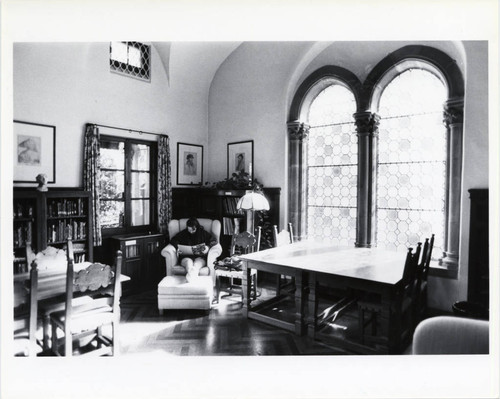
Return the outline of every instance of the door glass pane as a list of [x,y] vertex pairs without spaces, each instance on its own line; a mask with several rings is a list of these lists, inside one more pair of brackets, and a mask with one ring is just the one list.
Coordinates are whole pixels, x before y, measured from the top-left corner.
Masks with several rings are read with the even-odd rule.
[[100,156],[101,168],[120,169],[124,169],[124,158],[125,160],[124,151],[124,142],[110,141],[101,141]]
[[100,181],[101,198],[106,199],[120,199],[124,198],[124,172],[120,171],[116,171],[102,170],[100,176],[101,176]]
[[150,146],[143,144],[131,144],[131,157],[132,158],[131,167],[133,170],[138,170],[149,171],[150,163]]
[[131,194],[132,198],[148,198],[150,194],[150,174],[147,172],[132,172],[131,176],[132,186],[132,192]]
[[132,211],[131,223],[133,226],[146,225],[150,223],[150,200],[131,200],[131,213]]
[[100,200],[100,207],[101,217],[100,215],[101,223],[101,227],[105,228],[118,227],[124,227],[124,201],[114,201]]

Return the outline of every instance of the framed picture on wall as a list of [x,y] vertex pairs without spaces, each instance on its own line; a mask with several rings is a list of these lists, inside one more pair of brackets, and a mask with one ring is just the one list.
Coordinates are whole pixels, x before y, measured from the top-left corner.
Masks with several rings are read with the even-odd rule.
[[56,161],[55,150],[56,130],[56,126],[14,120],[14,141],[13,145],[14,151],[13,157],[14,167],[14,183],[36,183],[36,176],[44,173],[47,177],[47,183],[55,183],[56,179]]
[[177,147],[177,185],[201,185],[203,181],[203,146],[199,145],[178,142]]
[[227,154],[227,177],[230,178],[233,173],[238,173],[245,172],[249,174],[249,178],[253,179],[254,166],[253,151],[253,139],[248,141],[244,141],[238,142],[228,143]]

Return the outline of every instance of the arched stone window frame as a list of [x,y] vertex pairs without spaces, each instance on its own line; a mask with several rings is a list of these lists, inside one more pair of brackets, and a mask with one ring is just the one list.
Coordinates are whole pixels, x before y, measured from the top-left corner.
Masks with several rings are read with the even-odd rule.
[[294,233],[299,240],[306,237],[307,211],[307,160],[308,138],[309,133],[308,112],[311,104],[321,91],[333,84],[341,84],[350,90],[354,95],[357,108],[359,107],[362,85],[355,75],[342,67],[332,66],[325,66],[312,73],[299,87],[293,99],[289,115],[289,120],[287,124],[289,144],[289,172],[288,179],[289,183],[288,200],[289,219],[294,227]]
[[446,127],[447,141],[447,181],[445,207],[445,231],[444,248],[439,267],[433,267],[431,273],[437,275],[456,277],[458,273],[460,230],[462,172],[463,120],[464,96],[464,81],[463,76],[455,60],[445,53],[432,47],[419,45],[409,45],[390,53],[375,66],[362,85],[354,74],[343,68],[335,66],[326,66],[317,70],[304,80],[297,90],[292,101],[287,125],[289,137],[289,218],[296,228],[296,233],[299,239],[306,236],[307,175],[306,170],[307,140],[309,127],[307,116],[309,106],[319,92],[329,85],[333,79],[343,82],[355,95],[358,111],[353,115],[358,137],[358,193],[356,246],[369,247],[375,244],[376,208],[376,186],[378,134],[378,126],[380,117],[377,113],[380,96],[384,88],[394,77],[410,68],[421,68],[435,74],[444,82],[448,90],[448,97],[443,107],[443,121]]

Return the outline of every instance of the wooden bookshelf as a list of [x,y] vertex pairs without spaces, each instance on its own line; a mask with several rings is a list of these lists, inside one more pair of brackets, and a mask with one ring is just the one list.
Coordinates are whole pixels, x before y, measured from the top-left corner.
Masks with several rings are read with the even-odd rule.
[[26,244],[30,243],[33,251],[37,252],[43,250],[48,246],[63,248],[66,243],[68,226],[74,245],[75,262],[93,261],[92,215],[91,192],[75,189],[50,190],[46,192],[40,192],[33,189],[15,188],[13,205],[14,241],[14,274],[23,273],[29,271],[26,259]]

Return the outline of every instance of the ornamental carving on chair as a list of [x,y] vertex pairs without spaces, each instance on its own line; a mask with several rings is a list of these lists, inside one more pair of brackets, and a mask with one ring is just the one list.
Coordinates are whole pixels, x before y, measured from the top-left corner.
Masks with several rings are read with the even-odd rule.
[[309,133],[310,126],[304,123],[298,121],[294,121],[292,122],[288,122],[287,125],[288,131],[290,138],[290,139],[302,141],[308,137]]
[[75,276],[74,281],[74,285],[78,287],[81,292],[86,292],[84,291],[90,290],[94,291],[100,288],[105,288],[113,282],[114,273],[109,265],[105,265],[98,263],[94,263],[85,269],[78,272]]

